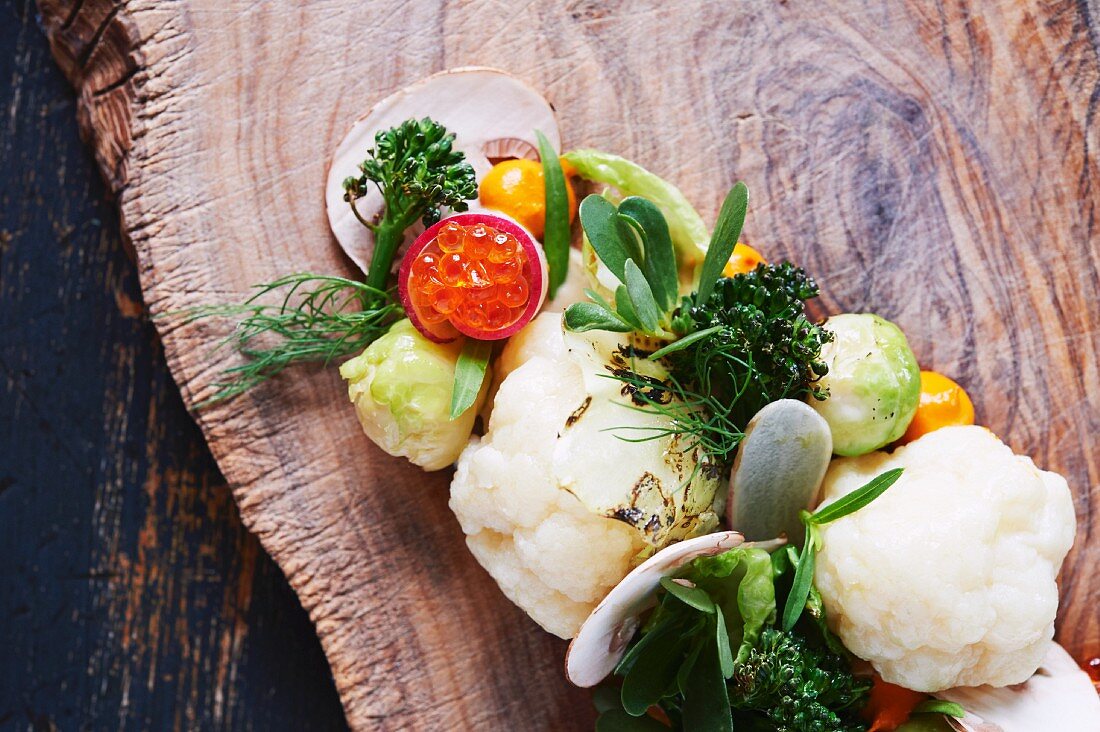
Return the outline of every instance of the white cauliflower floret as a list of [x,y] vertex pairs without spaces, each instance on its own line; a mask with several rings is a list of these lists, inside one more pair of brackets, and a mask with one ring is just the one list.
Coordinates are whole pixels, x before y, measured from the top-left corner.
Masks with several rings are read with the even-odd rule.
[[473,440],[459,458],[449,504],[459,520],[472,553],[498,583],[506,596],[549,632],[570,639],[594,607],[645,553],[675,540],[714,529],[718,520],[711,507],[718,481],[698,476],[706,470],[694,470],[698,455],[686,453],[670,438],[625,443],[606,428],[607,424],[659,424],[661,417],[611,403],[624,400],[618,382],[583,370],[603,371],[595,366],[600,336],[562,335],[560,315],[543,314],[510,341],[498,362],[498,373],[504,377],[497,390],[486,436]]
[[838,499],[884,471],[899,467],[906,469],[899,481],[866,508],[822,528],[823,547],[817,558],[816,584],[824,600],[830,624],[851,652],[870,662],[886,681],[919,691],[932,692],[957,686],[1006,685],[1023,682],[1037,669],[1050,644],[1058,602],[1055,578],[1075,535],[1075,520],[1071,496],[1064,477],[1037,469],[1029,458],[1018,456],[985,428],[968,426],[941,428],[890,454],[881,452],[833,461],[823,485],[824,503]]

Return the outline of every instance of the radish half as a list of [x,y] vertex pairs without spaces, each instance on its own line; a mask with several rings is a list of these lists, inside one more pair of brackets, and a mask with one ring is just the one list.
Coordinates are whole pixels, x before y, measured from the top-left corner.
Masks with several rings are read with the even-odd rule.
[[[481,340],[496,340],[508,338],[530,322],[539,311],[547,295],[548,283],[548,268],[542,247],[528,231],[511,219],[500,215],[478,212],[454,215],[438,222],[423,232],[404,254],[398,274],[399,297],[409,319],[426,338],[436,342],[449,342],[462,335]],[[515,302],[508,308],[509,315],[498,323],[477,323],[463,316],[466,310],[437,309],[425,299],[432,297],[418,289],[416,268],[419,261],[423,267],[433,254],[440,259],[449,255],[439,242],[440,236],[452,234],[460,227],[465,230],[476,229],[479,224],[498,234],[510,236],[517,246],[516,251],[521,252],[519,274],[512,281],[522,279],[527,288],[526,300],[521,303]],[[491,288],[502,288],[508,285],[491,280],[483,287],[472,285],[465,279],[445,285],[436,277],[443,270],[433,270],[433,285],[457,294],[459,299],[485,293],[491,296],[494,292]],[[482,303],[482,308],[491,307],[502,313],[499,298]],[[480,257],[465,260],[463,273],[484,260]],[[451,255],[468,256],[466,250]],[[469,278],[477,282],[479,277],[475,274]]]

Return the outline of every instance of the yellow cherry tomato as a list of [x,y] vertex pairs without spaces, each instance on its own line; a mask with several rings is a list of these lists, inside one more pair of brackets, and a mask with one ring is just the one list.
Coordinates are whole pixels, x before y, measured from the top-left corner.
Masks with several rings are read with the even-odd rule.
[[[479,184],[479,200],[483,206],[497,210],[512,217],[538,238],[542,238],[545,226],[545,189],[541,162],[525,159],[514,159],[500,162],[492,167]],[[570,222],[574,220],[577,209],[577,203],[570,177],[574,171],[563,160],[563,171],[566,176],[566,188],[569,202]]]
[[935,371],[920,371],[921,388],[918,408],[914,416],[900,442],[905,443],[911,442],[924,435],[942,427],[974,424],[974,410],[972,402],[964,389],[951,379]]
[[753,270],[760,264],[766,264],[766,262],[760,253],[751,246],[741,243],[737,243],[731,256],[724,268],[722,274],[725,277],[732,277],[737,274],[747,273]]

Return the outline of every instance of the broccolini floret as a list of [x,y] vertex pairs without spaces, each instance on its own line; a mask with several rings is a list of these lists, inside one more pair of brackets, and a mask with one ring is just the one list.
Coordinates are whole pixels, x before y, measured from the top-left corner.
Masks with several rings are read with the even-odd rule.
[[420,219],[428,226],[439,220],[442,206],[461,212],[468,208],[466,201],[477,197],[476,174],[461,152],[453,149],[454,133],[448,132],[444,126],[429,118],[410,119],[391,129],[379,131],[375,137],[375,144],[360,167],[361,175],[344,180],[345,197],[358,217],[354,201],[366,194],[370,184],[376,185],[383,197],[386,206],[379,221],[359,220],[375,234],[375,244],[366,284],[380,290],[385,289],[394,256],[406,229]]
[[730,702],[735,711],[735,721],[742,718],[746,724],[756,720],[761,728],[783,732],[863,732],[867,727],[857,714],[865,704],[871,684],[870,679],[858,679],[852,675],[847,661],[825,648],[812,648],[801,634],[770,628],[763,631],[759,642],[750,652],[747,660],[736,669],[730,683]]

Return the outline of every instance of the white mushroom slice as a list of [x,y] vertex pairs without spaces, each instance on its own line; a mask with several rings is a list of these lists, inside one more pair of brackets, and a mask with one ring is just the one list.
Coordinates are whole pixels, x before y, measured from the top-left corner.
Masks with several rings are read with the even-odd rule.
[[[400,90],[383,100],[356,122],[337,148],[329,170],[326,186],[326,204],[330,226],[340,246],[364,272],[368,270],[373,249],[373,234],[356,219],[344,197],[343,180],[359,174],[359,165],[373,146],[376,132],[394,127],[411,118],[431,117],[456,135],[454,148],[463,151],[480,180],[491,166],[490,158],[523,157],[537,159],[535,129],[543,132],[555,150],[560,152],[560,136],[553,109],[547,100],[530,86],[505,72],[484,67],[465,67],[442,72],[426,78]],[[373,221],[383,210],[382,195],[372,187],[368,194],[357,201],[356,206],[363,218]],[[406,245],[421,232],[418,224],[406,234]]]
[[727,512],[728,525],[739,531],[749,540],[758,540],[785,534],[792,542],[801,543],[802,535],[799,510],[812,508],[817,503],[820,487],[832,455],[832,439],[828,424],[813,408],[801,401],[782,399],[765,406],[748,423],[731,474]]
[[953,727],[964,732],[1034,732],[1038,730],[1093,731],[1100,730],[1100,698],[1087,674],[1079,668],[1070,655],[1058,644],[1052,643],[1037,672],[1025,683],[1004,687],[960,687],[933,694],[938,698],[958,703],[968,712],[964,719],[948,719]]
[[566,658],[566,675],[572,683],[580,687],[593,687],[611,673],[622,657],[639,624],[639,615],[655,605],[655,594],[662,577],[671,575],[689,562],[699,557],[716,555],[738,546],[753,546],[771,551],[785,543],[781,540],[745,545],[743,536],[737,532],[726,531],[705,535],[673,544],[660,551],[632,571],[612,589],[588,617],[570,644]]

